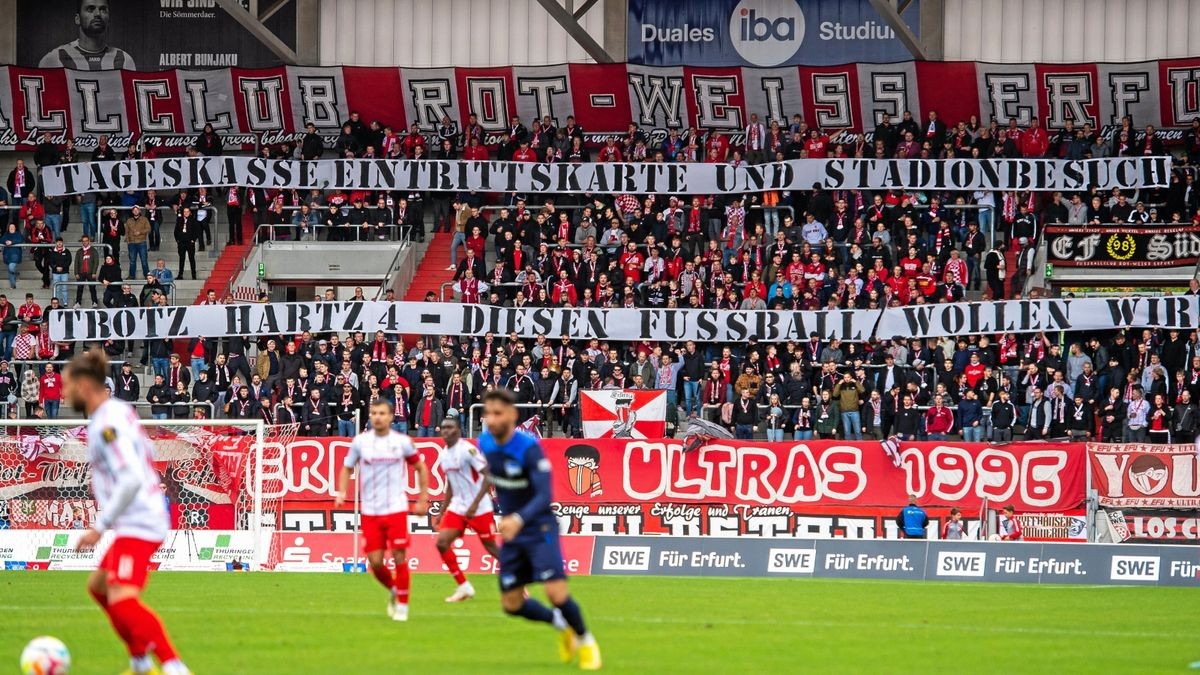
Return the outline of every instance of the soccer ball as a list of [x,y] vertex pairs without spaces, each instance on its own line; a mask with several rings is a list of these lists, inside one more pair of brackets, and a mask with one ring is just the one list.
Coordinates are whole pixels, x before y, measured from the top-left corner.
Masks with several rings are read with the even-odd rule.
[[25,675],[65,675],[69,672],[71,661],[70,654],[64,643],[54,637],[42,636],[34,639],[24,648],[20,658],[21,672]]

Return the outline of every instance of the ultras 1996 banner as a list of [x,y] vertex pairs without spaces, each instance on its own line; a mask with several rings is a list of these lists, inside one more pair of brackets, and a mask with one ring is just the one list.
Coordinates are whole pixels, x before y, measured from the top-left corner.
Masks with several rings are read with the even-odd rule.
[[[908,495],[916,494],[920,505],[978,510],[985,498],[991,505],[1012,503],[1019,512],[1054,513],[1078,508],[1084,501],[1086,477],[1086,445],[1023,443],[996,446],[974,443],[903,442],[899,450],[902,465],[896,468],[879,443],[822,441],[779,443],[740,441],[712,443],[694,452],[684,454],[681,442],[670,440],[590,439],[543,439],[542,445],[553,469],[554,497],[561,507],[611,505],[626,508],[674,505],[689,512],[703,505],[729,505],[734,512],[782,513],[798,507],[871,506],[898,508],[907,504]],[[333,498],[337,475],[349,446],[349,439],[309,438],[289,443],[280,465],[267,468],[263,484],[279,486],[280,493],[263,496],[291,501],[325,501]],[[440,439],[413,439],[433,473],[429,491],[434,498],[442,496],[445,484],[439,466]],[[416,494],[415,477],[410,476],[409,493]]]
[[798,114],[811,126],[831,132],[850,132],[838,141],[847,142],[872,131],[884,113],[898,121],[906,110],[921,118],[932,109],[949,125],[973,116],[1026,126],[1035,118],[1050,130],[1087,123],[1109,135],[1124,116],[1159,127],[1157,135],[1165,144],[1180,143],[1190,121],[1200,115],[1200,58],[1116,64],[997,64],[966,62],[904,62],[768,68],[578,64],[476,68],[292,67],[158,70],[138,60],[144,70],[78,70],[0,66],[0,150],[34,145],[41,131],[75,139],[80,150],[93,149],[100,135],[108,135],[113,146],[119,149],[144,136],[156,144],[184,147],[192,141],[164,135],[197,133],[211,123],[230,145],[275,144],[299,139],[310,120],[331,146],[350,111],[358,111],[366,122],[377,120],[402,134],[414,123],[422,133],[435,134],[445,116],[462,129],[475,112],[487,146],[506,140],[512,115],[528,124],[546,118],[563,127],[572,115],[590,143],[622,137],[630,120],[646,131],[651,148],[660,145],[670,129],[698,128],[732,135],[732,145],[742,145],[751,114],[786,125]]

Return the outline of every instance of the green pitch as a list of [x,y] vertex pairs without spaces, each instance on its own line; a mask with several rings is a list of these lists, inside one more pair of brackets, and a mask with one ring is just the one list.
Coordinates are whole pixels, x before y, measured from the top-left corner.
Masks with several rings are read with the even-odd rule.
[[[1185,672],[1187,664],[1200,658],[1200,591],[1194,589],[992,585],[905,582],[617,577],[573,578],[572,587],[602,648],[607,673],[1132,673]],[[492,578],[474,576],[479,597],[458,606],[442,602],[454,585],[448,575],[414,575],[411,619],[407,624],[390,622],[385,613],[386,594],[369,575],[240,573],[160,573],[152,576],[147,596],[172,633],[182,656],[199,675],[234,673],[559,673],[575,671],[558,663],[552,630],[501,614]],[[13,572],[0,575],[0,604],[5,620],[0,635],[0,672],[15,672],[20,650],[31,637],[46,633],[62,639],[72,651],[75,674],[116,673],[127,667],[124,651],[101,613],[85,598],[83,573]]]

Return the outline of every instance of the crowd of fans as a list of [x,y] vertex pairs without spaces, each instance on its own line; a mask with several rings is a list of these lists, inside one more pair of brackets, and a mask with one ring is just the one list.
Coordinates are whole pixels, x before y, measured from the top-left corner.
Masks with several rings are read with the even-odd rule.
[[[173,212],[181,265],[212,240],[211,220],[196,215],[223,207],[233,243],[242,243],[242,215],[252,212],[259,237],[332,240],[425,239],[427,228],[453,233],[449,264],[455,295],[464,302],[512,306],[690,307],[729,309],[862,308],[1022,297],[1045,224],[1064,223],[1084,227],[1115,223],[1200,222],[1192,172],[1176,170],[1170,188],[1104,193],[829,191],[823,189],[719,195],[508,194],[202,189],[167,196],[149,192],[83,196],[78,200],[86,241],[74,252],[55,241],[70,219],[72,201],[38,196],[35,175],[20,162],[8,179],[7,203],[22,205],[2,242],[11,285],[26,242],[48,244],[32,250],[45,287],[65,280],[106,282],[101,303],[108,307],[166,303],[170,286],[186,270],[146,269],[147,253],[162,246],[160,214]],[[938,341],[900,338],[856,344],[820,341],[763,345],[585,343],[553,337],[424,338],[408,346],[396,335],[199,339],[184,347],[164,341],[104,345],[113,357],[131,356],[111,382],[116,396],[146,403],[154,417],[223,416],[298,423],[306,435],[348,434],[371,401],[386,398],[396,407],[397,426],[427,436],[447,413],[463,416],[489,387],[509,387],[550,432],[579,434],[578,391],[592,387],[668,390],[672,426],[701,413],[744,436],[760,433],[769,438],[939,438],[958,433],[967,441],[1078,435],[1128,438],[1193,432],[1200,373],[1196,336],[1148,332],[1102,340],[1052,335],[997,335]],[[446,119],[436,134],[403,133],[352,114],[330,149],[312,125],[301,143],[261,148],[265,157],[501,158],[516,161],[700,161],[736,164],[808,157],[1090,157],[1165,153],[1152,127],[1137,131],[1129,120],[1108,139],[1087,125],[1051,131],[967,120],[947,125],[931,111],[922,122],[907,113],[897,124],[885,118],[869,135],[828,134],[796,117],[791,123],[751,121],[734,146],[727,134],[672,130],[660,143],[634,125],[593,148],[575,120],[514,121],[500,146],[490,150],[474,115],[463,129]],[[0,303],[1,347],[8,359],[60,356],[70,345],[55,345],[27,319],[11,320]],[[30,402],[33,385],[25,378],[8,393],[51,414],[55,384],[38,381],[38,399]],[[44,140],[34,158],[38,166],[81,158]],[[188,152],[209,155],[223,153],[222,140],[209,128]],[[57,287],[48,308],[12,310],[42,315],[67,305],[66,287]],[[1187,158],[1200,154],[1200,121],[1187,134]],[[146,284],[136,297],[129,283],[140,260]],[[116,159],[104,141],[90,159]],[[135,371],[139,356],[152,381]]]

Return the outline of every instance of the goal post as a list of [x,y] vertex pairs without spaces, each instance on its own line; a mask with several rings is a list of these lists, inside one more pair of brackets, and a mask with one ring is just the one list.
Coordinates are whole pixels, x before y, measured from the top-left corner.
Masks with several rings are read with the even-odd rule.
[[[150,420],[140,420],[153,445],[154,463],[164,489],[164,497],[171,514],[171,531],[156,559],[161,567],[216,569],[225,566],[270,569],[279,561],[277,532],[281,521],[283,460],[286,447],[296,437],[298,425],[267,425],[261,420]],[[66,567],[94,563],[85,556],[72,555],[65,543],[72,539],[72,531],[90,527],[97,517],[88,462],[86,420],[0,420],[0,560],[5,567],[27,563],[39,567]]]

